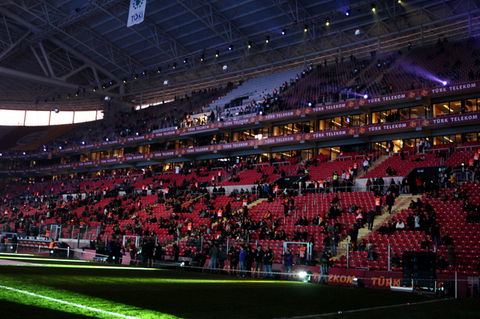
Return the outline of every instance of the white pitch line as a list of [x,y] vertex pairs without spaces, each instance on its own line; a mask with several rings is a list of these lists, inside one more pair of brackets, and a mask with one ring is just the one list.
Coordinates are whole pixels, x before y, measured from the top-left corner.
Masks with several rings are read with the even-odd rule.
[[69,302],[58,299],[40,295],[26,291],[0,285],[0,288],[16,292],[25,294],[39,298],[40,298],[72,306],[92,311],[110,315],[128,319],[140,319],[140,318],[121,314],[100,309],[86,306],[79,304]]
[[453,300],[453,298],[446,298],[444,299],[439,299],[427,301],[412,303],[401,304],[386,306],[373,307],[350,310],[335,312],[320,314],[302,316],[298,316],[285,318],[278,318],[281,319],[301,319],[316,318],[320,318],[324,316],[331,316],[348,313],[352,313],[366,311],[385,309],[405,306],[409,306],[423,304],[430,303],[447,300]]

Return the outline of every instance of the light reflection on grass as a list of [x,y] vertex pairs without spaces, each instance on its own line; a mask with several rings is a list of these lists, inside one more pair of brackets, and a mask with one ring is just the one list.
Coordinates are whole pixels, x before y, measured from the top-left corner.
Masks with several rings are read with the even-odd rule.
[[137,318],[148,319],[152,318],[171,319],[176,319],[176,316],[165,314],[155,311],[132,306],[103,299],[70,292],[65,290],[61,290],[36,284],[29,284],[8,278],[2,278],[0,289],[0,300],[4,300],[21,304],[60,311],[67,313],[72,313],[99,318]]

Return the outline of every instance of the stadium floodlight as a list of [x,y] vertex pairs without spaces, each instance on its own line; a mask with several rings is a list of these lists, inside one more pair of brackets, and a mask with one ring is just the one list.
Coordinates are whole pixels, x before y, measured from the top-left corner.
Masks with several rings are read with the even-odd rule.
[[252,46],[252,41],[248,41],[248,46],[247,46],[249,50]]
[[298,274],[299,278],[304,282],[310,282],[312,273],[311,271],[300,271]]
[[286,33],[286,29],[283,29],[281,32],[282,35],[285,35]]
[[364,94],[363,98],[366,99],[368,99],[368,94]]
[[350,15],[350,11],[348,10],[347,11],[346,9],[345,14],[347,17]]
[[442,83],[445,87],[448,83],[447,81],[442,81]]
[[359,287],[359,285],[358,278],[354,277],[351,284],[352,287]]
[[326,20],[326,24],[325,22],[326,26],[328,26],[330,25],[330,20],[328,17]]
[[269,43],[270,39],[270,36],[266,36],[266,38],[265,42],[268,43]]
[[376,10],[376,5],[374,4],[371,5],[371,9],[374,13]]
[[305,33],[308,32],[308,25],[307,23],[304,27],[304,31]]

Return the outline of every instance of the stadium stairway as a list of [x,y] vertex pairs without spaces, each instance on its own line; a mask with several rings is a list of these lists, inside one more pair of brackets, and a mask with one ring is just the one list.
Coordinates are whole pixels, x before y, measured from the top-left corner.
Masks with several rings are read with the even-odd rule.
[[[390,157],[389,155],[383,155],[378,158],[373,163],[369,168],[369,172],[370,171],[374,169],[378,166],[380,165]],[[364,178],[362,177],[365,175],[367,174],[363,171],[365,170],[361,170],[357,175],[356,179]]]
[[[403,210],[407,210],[409,205],[412,200],[416,200],[422,197],[422,195],[408,195],[399,195],[396,199],[395,204],[392,208],[392,212],[393,213],[389,214],[386,208],[382,209],[382,215],[375,217],[374,223],[371,231],[366,227],[359,229],[357,241],[358,242],[362,239],[366,239],[388,220]],[[348,236],[339,243],[337,250],[337,254],[334,259],[337,259],[346,254],[346,248],[348,243],[350,243],[350,237]]]

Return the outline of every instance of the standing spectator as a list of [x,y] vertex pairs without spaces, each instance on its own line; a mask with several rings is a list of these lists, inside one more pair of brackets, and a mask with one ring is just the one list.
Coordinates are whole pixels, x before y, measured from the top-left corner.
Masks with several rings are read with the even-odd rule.
[[239,272],[238,276],[246,277],[245,276],[246,263],[247,255],[247,251],[246,247],[242,247],[242,249],[239,255]]
[[155,244],[153,238],[149,238],[144,247],[146,250],[145,254],[146,262],[146,266],[149,267],[153,267],[153,259],[155,247]]
[[254,263],[255,259],[256,251],[252,249],[254,248],[249,247],[247,251],[246,265],[245,266],[247,272],[249,277],[253,276],[252,275],[252,264]]
[[18,246],[18,240],[16,235],[14,235],[11,242],[12,244],[12,248],[13,246],[12,252],[15,252],[13,253],[17,252]]
[[211,259],[210,263],[210,267],[212,272],[215,273],[217,267],[217,263],[219,255],[219,250],[216,244],[213,244],[213,245],[209,252],[209,255]]
[[218,265],[219,263],[220,272],[222,272],[224,268],[225,264],[226,257],[226,253],[222,245],[220,245],[219,248]]
[[329,258],[328,254],[326,250],[324,250],[320,258],[320,269],[321,275],[318,282],[319,284],[323,283],[328,284],[328,268]]
[[449,245],[447,249],[447,257],[449,265],[455,267],[456,263],[456,253],[455,249],[453,245]]
[[254,277],[257,278],[257,274],[261,279],[263,276],[264,275],[260,272],[263,272],[263,258],[265,253],[264,252],[261,245],[258,245],[257,249],[256,249],[254,257],[255,265],[254,271],[255,271]]
[[367,173],[369,168],[370,164],[368,160],[369,159],[365,159],[364,163],[363,164],[364,172]]
[[337,234],[336,233],[332,233],[331,238],[331,250],[332,256],[336,256],[336,250],[339,242],[339,238]]
[[358,227],[356,223],[350,228],[349,232],[350,238],[351,243],[355,244],[356,246],[358,234]]
[[230,250],[229,254],[230,266],[230,272],[232,276],[236,275],[236,271],[239,261],[239,253],[235,247],[232,247]]
[[368,230],[372,230],[373,229],[373,225],[375,216],[375,212],[372,208],[368,213],[368,222],[367,220],[368,226]]
[[265,268],[265,278],[269,278],[273,279],[272,265],[274,258],[274,254],[270,247],[266,247],[268,248],[265,251],[263,261]]
[[283,259],[285,268],[285,274],[286,272],[285,279],[288,280],[292,280],[292,273],[293,259],[293,255],[289,247],[287,247],[287,249],[286,254],[285,254]]
[[389,214],[391,214],[393,205],[395,204],[395,198],[391,192],[389,192],[385,199],[387,207],[388,205],[388,210]]

